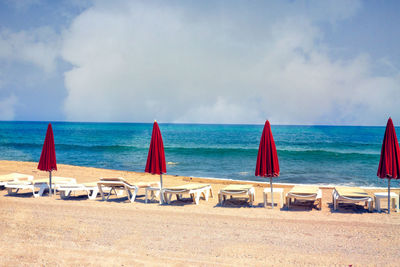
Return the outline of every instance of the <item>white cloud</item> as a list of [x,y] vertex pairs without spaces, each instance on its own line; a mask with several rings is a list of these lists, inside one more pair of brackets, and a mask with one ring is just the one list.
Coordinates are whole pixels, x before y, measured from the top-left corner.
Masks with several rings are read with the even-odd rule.
[[[68,94],[65,103],[65,111],[68,120],[88,121],[151,121],[156,118],[160,121],[232,123],[261,123],[268,117],[272,123],[307,124],[321,123],[328,124],[383,124],[389,115],[400,117],[400,110],[396,101],[400,96],[399,72],[385,76],[375,75],[372,70],[375,63],[366,55],[359,54],[348,60],[331,59],[329,55],[329,45],[323,42],[323,33],[315,21],[323,20],[334,23],[352,16],[360,7],[359,2],[327,2],[323,7],[321,3],[310,9],[304,8],[305,2],[296,2],[291,6],[292,11],[285,13],[288,3],[277,9],[281,14],[271,19],[262,17],[253,23],[243,24],[242,18],[226,15],[212,16],[205,13],[196,17],[184,6],[155,5],[151,2],[118,1],[111,3],[107,1],[97,1],[95,5],[78,16],[64,34],[62,56],[64,60],[74,65],[73,69],[65,73],[65,84]],[[243,19],[252,20],[252,13]],[[321,18],[320,10],[326,10]]]
[[10,95],[10,96],[0,99],[0,120],[13,120],[15,117],[15,107],[17,103],[17,99],[14,95]]
[[56,62],[60,49],[60,38],[51,27],[45,26],[31,30],[14,32],[4,28],[0,30],[0,59],[5,60],[29,63],[40,68],[47,73],[54,71],[56,67]]

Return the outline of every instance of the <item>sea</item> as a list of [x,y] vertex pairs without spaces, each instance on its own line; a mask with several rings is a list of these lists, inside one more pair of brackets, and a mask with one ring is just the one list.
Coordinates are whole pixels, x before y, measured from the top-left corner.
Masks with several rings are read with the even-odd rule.
[[[274,178],[275,183],[364,186],[371,187],[387,187],[387,181],[376,177],[385,127],[343,126],[304,126],[272,125],[271,128],[276,144],[281,172],[279,177]],[[163,139],[167,166],[167,174],[200,177],[269,182],[269,178],[258,177],[254,175],[260,137],[264,125],[169,124],[159,124]],[[55,141],[57,163],[111,169],[144,172],[152,130],[152,123],[100,123],[52,122]],[[38,162],[47,129],[48,122],[5,122],[0,122],[0,160],[8,160]],[[394,181],[391,186],[398,187],[400,182]]]

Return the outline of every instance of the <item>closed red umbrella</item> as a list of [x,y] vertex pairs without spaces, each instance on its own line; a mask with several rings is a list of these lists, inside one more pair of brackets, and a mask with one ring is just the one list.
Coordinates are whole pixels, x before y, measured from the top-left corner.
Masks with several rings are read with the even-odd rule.
[[55,148],[53,132],[51,124],[49,122],[46,135],[39,162],[38,167],[38,169],[44,171],[48,171],[49,173],[49,182],[50,188],[49,195],[51,196],[52,192],[51,185],[52,187],[51,179],[53,170],[57,170],[56,156],[55,152]]
[[270,177],[271,199],[272,209],[274,205],[273,198],[273,194],[272,177],[278,177],[280,172],[279,165],[278,156],[269,121],[267,120],[265,123],[260,142],[259,147],[256,166],[255,172],[255,176]]
[[389,118],[386,128],[382,146],[381,151],[381,155],[378,169],[377,176],[381,178],[388,178],[388,213],[390,213],[390,179],[400,179],[400,151],[398,142],[393,123],[391,118]]
[[166,166],[164,150],[163,142],[160,130],[158,125],[156,121],[154,121],[152,135],[148,155],[145,171],[152,174],[160,174],[160,198],[163,203],[162,189],[163,187],[162,174],[166,172]]

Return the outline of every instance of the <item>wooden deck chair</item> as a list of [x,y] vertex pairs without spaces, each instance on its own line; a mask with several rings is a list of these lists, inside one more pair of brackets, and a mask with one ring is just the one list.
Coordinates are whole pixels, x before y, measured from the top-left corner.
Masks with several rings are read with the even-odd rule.
[[219,204],[222,206],[226,200],[226,197],[229,196],[232,198],[234,196],[240,195],[244,195],[248,196],[250,206],[252,206],[255,199],[255,190],[253,186],[248,184],[232,184],[220,190],[218,196],[219,194]]
[[299,202],[310,202],[310,200],[313,204],[316,200],[318,202],[317,207],[320,211],[322,208],[322,191],[316,186],[295,186],[287,193],[286,197],[286,201],[287,207],[289,210],[292,199],[293,200]]
[[193,202],[198,206],[200,198],[202,195],[207,202],[208,198],[213,196],[211,185],[207,184],[197,183],[190,183],[192,184],[187,184],[173,187],[163,188],[162,191],[165,200],[167,204],[170,204],[172,196],[172,195],[176,195],[177,200],[181,200],[183,194],[189,194]]

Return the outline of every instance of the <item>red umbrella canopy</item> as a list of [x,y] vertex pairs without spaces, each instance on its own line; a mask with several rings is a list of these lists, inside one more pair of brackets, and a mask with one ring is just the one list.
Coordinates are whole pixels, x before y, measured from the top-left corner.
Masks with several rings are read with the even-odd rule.
[[38,169],[44,171],[50,171],[57,170],[56,157],[54,139],[52,127],[50,123],[49,123],[41,155],[38,166]]
[[377,176],[381,178],[387,178],[400,179],[400,151],[398,142],[393,123],[391,118],[389,118],[386,128],[382,146],[381,151],[381,155],[378,169]]
[[279,168],[279,164],[277,152],[275,144],[271,130],[270,122],[267,120],[264,127],[261,138],[258,152],[256,168],[255,172],[255,176],[270,177],[274,177],[279,176],[280,169]]
[[154,174],[159,174],[166,173],[166,166],[164,150],[163,142],[160,130],[158,125],[156,121],[155,121],[153,125],[153,129],[148,155],[145,171],[146,172]]

